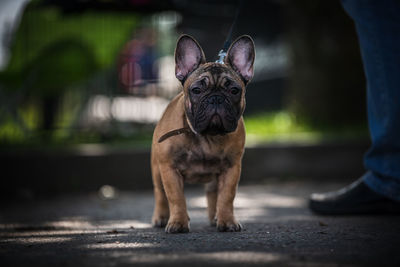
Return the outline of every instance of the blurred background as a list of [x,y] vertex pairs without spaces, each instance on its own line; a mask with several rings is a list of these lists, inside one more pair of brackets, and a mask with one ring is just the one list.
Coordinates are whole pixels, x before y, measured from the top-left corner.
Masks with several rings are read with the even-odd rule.
[[[174,48],[177,39],[182,32],[194,36],[202,46],[208,61],[214,61],[226,38],[238,5],[236,0],[36,0],[1,0],[0,5],[0,158],[2,183],[8,188],[5,194],[29,199],[38,195],[98,189],[105,185],[126,190],[139,190],[151,187],[149,156],[153,128],[170,100],[180,91],[181,87],[174,75]],[[272,179],[295,179],[303,177],[317,179],[353,179],[362,172],[362,156],[368,145],[365,100],[365,81],[354,25],[342,8],[339,1],[244,0],[233,36],[247,34],[253,37],[256,45],[255,75],[247,90],[247,106],[244,116],[247,133],[242,182],[263,182]]]

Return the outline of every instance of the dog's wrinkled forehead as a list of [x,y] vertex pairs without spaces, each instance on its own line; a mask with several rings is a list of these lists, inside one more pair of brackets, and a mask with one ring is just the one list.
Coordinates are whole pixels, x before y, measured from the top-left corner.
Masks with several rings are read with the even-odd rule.
[[245,87],[244,83],[240,77],[229,67],[224,64],[210,62],[202,65],[190,75],[185,83],[185,87],[189,86],[193,83],[197,81],[201,80],[207,83],[208,85],[211,84],[216,86],[223,82],[227,80],[234,80],[239,85]]
[[218,63],[209,63],[204,69],[205,72],[209,72],[211,74],[216,76],[221,74],[224,73],[228,73],[228,71],[229,69],[222,64]]

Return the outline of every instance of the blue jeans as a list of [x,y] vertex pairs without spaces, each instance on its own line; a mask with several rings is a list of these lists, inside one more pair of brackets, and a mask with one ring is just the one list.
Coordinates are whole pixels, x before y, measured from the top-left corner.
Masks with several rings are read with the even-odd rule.
[[367,101],[369,129],[372,141],[372,145],[364,157],[364,163],[367,170],[362,179],[372,190],[394,200],[400,201],[400,0],[342,0],[343,7],[354,21],[358,35],[367,83]]

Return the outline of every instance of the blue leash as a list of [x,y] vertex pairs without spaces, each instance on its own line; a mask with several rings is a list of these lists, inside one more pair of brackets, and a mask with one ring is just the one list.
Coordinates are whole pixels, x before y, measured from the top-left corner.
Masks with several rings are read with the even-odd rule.
[[238,5],[236,11],[235,16],[233,21],[226,39],[224,43],[223,48],[219,51],[218,55],[219,59],[215,61],[217,62],[216,63],[224,64],[224,58],[226,57],[227,51],[229,48],[232,42],[232,35],[234,30],[236,26],[237,21],[240,13],[240,11],[243,5],[244,0],[238,0]]

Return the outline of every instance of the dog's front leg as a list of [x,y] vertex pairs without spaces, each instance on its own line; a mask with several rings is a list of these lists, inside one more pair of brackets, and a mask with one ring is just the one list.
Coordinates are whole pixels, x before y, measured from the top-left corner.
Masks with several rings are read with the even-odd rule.
[[166,164],[162,164],[160,167],[161,177],[164,188],[168,201],[170,213],[170,216],[167,224],[165,230],[166,233],[184,233],[189,232],[189,216],[188,218],[186,203],[184,195],[184,183],[183,178],[179,172],[175,169]]
[[241,164],[239,163],[233,166],[224,173],[218,178],[218,189],[217,208],[216,212],[217,222],[217,229],[222,232],[226,231],[231,232],[237,231],[241,231],[242,227],[240,223],[236,221],[233,213],[234,209],[233,204],[236,193],[237,187],[240,177],[241,168]]

